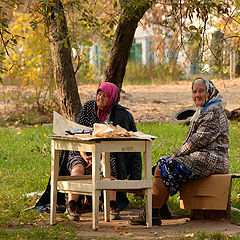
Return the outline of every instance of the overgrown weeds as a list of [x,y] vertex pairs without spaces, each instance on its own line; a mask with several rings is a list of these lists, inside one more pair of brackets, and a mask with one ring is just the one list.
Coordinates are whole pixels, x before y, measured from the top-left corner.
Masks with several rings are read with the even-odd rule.
[[181,80],[182,71],[176,69],[172,72],[169,66],[170,65],[158,63],[160,64],[149,63],[148,65],[138,64],[134,64],[136,63],[129,61],[126,69],[126,73],[124,79],[124,84],[129,85],[138,85],[165,84],[170,82],[177,81]]

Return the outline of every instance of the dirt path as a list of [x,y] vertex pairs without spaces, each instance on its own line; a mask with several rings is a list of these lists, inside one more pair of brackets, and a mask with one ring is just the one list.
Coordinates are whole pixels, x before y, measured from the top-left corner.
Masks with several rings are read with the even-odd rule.
[[105,223],[103,219],[103,213],[100,213],[99,220],[99,227],[98,231],[93,231],[92,226],[91,213],[86,213],[81,215],[79,222],[72,223],[79,229],[77,232],[79,239],[94,239],[99,238],[103,239],[106,237],[113,239],[166,239],[178,237],[190,237],[192,240],[198,231],[205,232],[211,234],[217,232],[219,232],[228,236],[240,236],[240,226],[232,224],[228,222],[220,221],[211,221],[191,220],[190,222],[188,218],[184,218],[168,220],[162,220],[162,226],[154,226],[148,229],[147,227],[143,226],[133,226],[128,223],[129,219],[133,216],[137,216],[140,210],[132,209],[128,209],[122,212],[121,215],[122,219]]
[[[129,110],[133,115],[136,122],[168,122],[171,118],[174,112],[184,107],[192,106],[193,102],[191,96],[191,82],[187,81],[182,81],[164,85],[138,86],[123,86],[124,91],[121,96],[120,104],[129,108]],[[240,79],[233,80],[215,80],[214,83],[220,92],[223,94],[227,101],[226,109],[230,111],[240,107]],[[95,85],[87,86],[83,85],[79,87],[79,93],[84,93],[80,96],[83,104],[86,100],[94,99],[97,86]]]

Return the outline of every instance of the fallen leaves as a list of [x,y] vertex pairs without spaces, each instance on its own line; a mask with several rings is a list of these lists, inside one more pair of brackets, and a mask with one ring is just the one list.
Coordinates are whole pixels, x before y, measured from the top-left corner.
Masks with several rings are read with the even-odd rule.
[[114,226],[115,231],[119,233],[121,235],[127,234],[129,232],[127,232],[119,227],[120,226]]

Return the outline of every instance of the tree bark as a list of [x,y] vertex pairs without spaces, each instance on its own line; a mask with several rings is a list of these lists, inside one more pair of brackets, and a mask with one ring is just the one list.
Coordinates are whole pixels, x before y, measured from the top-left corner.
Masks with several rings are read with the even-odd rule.
[[50,14],[47,20],[47,25],[49,28],[48,35],[50,43],[51,54],[53,63],[53,69],[57,92],[60,103],[60,107],[62,112],[62,115],[71,120],[75,120],[82,107],[80,99],[78,92],[77,84],[73,67],[72,60],[71,49],[69,40],[68,35],[68,31],[66,19],[63,6],[60,0],[54,0],[54,5],[50,7]]
[[138,4],[136,4],[136,0],[128,1],[124,0],[120,1],[122,8],[122,13],[116,30],[114,36],[109,55],[107,61],[104,78],[106,82],[111,82],[117,85],[121,89],[124,76],[125,76],[126,67],[135,32],[138,25],[138,23],[143,16],[146,11],[151,7],[154,1],[145,1],[147,0],[138,1]]

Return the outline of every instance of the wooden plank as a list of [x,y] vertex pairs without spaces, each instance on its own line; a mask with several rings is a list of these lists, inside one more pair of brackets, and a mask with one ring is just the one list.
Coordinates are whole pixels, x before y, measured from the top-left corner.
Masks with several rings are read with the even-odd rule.
[[233,179],[234,178],[240,178],[240,173],[231,173]]
[[93,190],[92,180],[78,180],[74,181],[58,181],[57,185],[57,189],[60,191],[71,191],[75,193],[80,193],[87,192],[91,193]]
[[64,150],[79,151],[92,152],[92,151],[94,144],[92,143],[82,143],[77,141],[61,140],[57,140],[55,143],[55,149],[60,150]]
[[143,140],[139,141],[102,141],[101,144],[101,152],[144,152],[145,150],[145,141]]
[[[105,190],[129,190],[133,189],[134,190],[151,188],[152,184],[152,180],[98,180],[100,181],[96,181],[96,189]],[[82,192],[80,191],[86,191],[88,188],[90,192],[92,188],[93,187],[91,179],[82,179],[84,180],[64,181],[58,181],[57,186],[58,190],[70,191],[74,191],[80,193]]]
[[79,176],[60,176],[58,177],[58,181],[72,181],[79,180],[92,179],[92,175],[83,175]]
[[96,189],[114,190],[123,189],[127,190],[130,189],[145,189],[150,188],[151,190],[152,184],[152,180],[108,180],[102,180],[100,181],[96,181]]

